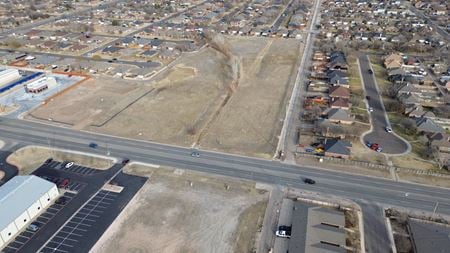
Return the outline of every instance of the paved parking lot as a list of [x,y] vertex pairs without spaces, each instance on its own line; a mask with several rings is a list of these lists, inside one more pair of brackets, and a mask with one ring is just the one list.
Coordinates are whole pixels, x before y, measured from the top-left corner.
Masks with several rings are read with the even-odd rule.
[[53,161],[46,165],[47,167],[55,169],[60,170],[66,171],[83,175],[92,175],[101,172],[101,170],[97,170],[92,168],[82,166],[75,164],[70,167],[71,168],[67,168],[64,166],[68,163],[67,162],[63,162]]
[[[70,192],[77,193],[81,191],[86,185],[86,184],[81,182],[75,181],[70,181],[70,182],[66,188],[65,189],[65,190]],[[66,177],[60,177],[46,176],[42,176],[42,178],[43,178],[54,183],[58,186],[65,178]]]
[[[28,241],[32,239],[37,232],[26,230],[20,234],[10,243],[4,248],[2,252],[9,253],[16,252],[22,249],[22,248]],[[56,214],[65,206],[55,203],[49,207],[38,217],[32,222],[37,224],[42,230],[45,226],[50,220],[56,216]],[[72,200],[75,195],[74,193],[66,192],[62,195],[66,198],[66,204]]]
[[101,190],[74,215],[64,226],[60,231],[56,233],[46,245],[42,248],[41,252],[45,253],[48,252],[60,252],[64,253],[69,252],[73,252],[85,243],[83,237],[87,237],[97,228],[97,224],[102,219],[103,213],[107,212],[109,208],[113,207],[116,203],[119,193],[117,193]]

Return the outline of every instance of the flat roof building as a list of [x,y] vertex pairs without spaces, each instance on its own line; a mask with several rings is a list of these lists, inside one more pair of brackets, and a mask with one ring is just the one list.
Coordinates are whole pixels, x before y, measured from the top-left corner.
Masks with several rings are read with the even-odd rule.
[[26,85],[26,92],[29,93],[39,93],[53,87],[57,85],[56,79],[53,77],[43,77]]
[[0,187],[0,249],[5,246],[6,246],[7,242],[14,238],[16,234],[23,229],[35,218],[55,199],[60,195],[55,184],[33,175],[29,175],[27,176],[16,176]]
[[411,233],[412,243],[413,241],[414,252],[421,253],[426,253],[430,252],[437,253],[444,253],[449,251],[450,247],[450,225],[443,224],[434,222],[424,221],[410,218],[408,221],[408,225],[410,229]]
[[346,253],[346,242],[345,221],[345,217],[342,212],[329,208],[314,205],[297,201],[295,201],[292,216],[292,232],[289,242],[289,253]]

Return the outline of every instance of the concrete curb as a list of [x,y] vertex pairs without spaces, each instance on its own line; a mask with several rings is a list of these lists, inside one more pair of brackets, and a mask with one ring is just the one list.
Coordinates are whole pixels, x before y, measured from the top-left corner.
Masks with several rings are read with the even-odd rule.
[[[393,233],[390,221],[388,217],[386,217],[385,220],[387,230],[389,237],[392,253],[397,253],[397,251],[395,245],[395,241],[393,235]],[[383,212],[385,211],[383,208]]]
[[358,218],[358,223],[360,235],[360,242],[361,252],[364,253],[366,252],[365,246],[365,242],[364,229],[363,215],[362,211],[356,211]]

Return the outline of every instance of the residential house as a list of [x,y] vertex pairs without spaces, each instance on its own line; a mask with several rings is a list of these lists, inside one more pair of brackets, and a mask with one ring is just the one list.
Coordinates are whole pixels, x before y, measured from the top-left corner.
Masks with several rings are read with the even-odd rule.
[[349,88],[348,78],[349,80],[349,78],[347,73],[340,70],[329,70],[326,75],[328,80],[330,84],[334,86],[337,85],[341,85],[345,87]]
[[326,139],[324,144],[325,156],[332,157],[348,159],[350,156],[351,152],[351,148],[352,146],[350,142],[344,140],[336,139]]
[[349,110],[340,109],[334,108],[329,108],[324,111],[324,114],[329,121],[334,123],[341,124],[351,124],[354,122],[354,118],[350,116]]
[[336,98],[331,98],[330,103],[330,108],[335,108],[349,110],[351,105],[348,99],[338,97]]
[[388,69],[388,70],[402,67],[403,63],[403,57],[401,54],[395,53],[393,53],[391,54],[385,58],[384,63],[385,68]]
[[337,98],[337,97],[349,99],[350,97],[350,92],[349,88],[348,88],[341,86],[333,86],[329,88],[329,96],[333,98]]
[[423,116],[417,119],[416,118],[416,123],[417,131],[422,134],[427,134],[425,135],[440,133],[444,133],[445,131],[442,127],[437,124],[432,120],[430,118],[424,117]]

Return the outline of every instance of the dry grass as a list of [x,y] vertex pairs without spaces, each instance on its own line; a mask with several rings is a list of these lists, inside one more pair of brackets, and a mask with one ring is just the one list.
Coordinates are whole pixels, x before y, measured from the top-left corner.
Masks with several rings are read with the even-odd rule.
[[386,164],[386,157],[382,154],[369,149],[363,145],[359,139],[358,140],[354,140],[352,143],[351,158],[352,160],[369,162],[371,163],[382,164]]
[[40,106],[29,115],[45,119],[51,118],[55,121],[63,122],[72,125],[79,124],[78,128],[82,128],[92,123],[95,118],[112,111],[116,110],[118,104],[125,100],[129,97],[136,93],[142,94],[145,87],[141,87],[132,82],[126,80],[110,79],[103,78],[101,79],[91,79],[79,85],[73,89],[55,98],[45,105]]
[[220,52],[211,47],[207,47],[195,53],[182,54],[168,69],[147,82],[138,83],[119,79],[100,79],[85,83],[66,93],[31,113],[36,118],[45,119],[52,118],[54,122],[63,122],[73,126],[74,128],[120,136],[185,146],[197,145],[210,149],[270,158],[277,144],[287,100],[295,77],[300,48],[300,41],[269,38],[246,38],[230,37],[225,40],[225,49],[230,48],[231,54]]
[[255,237],[264,215],[268,196],[267,192],[257,191],[252,183],[233,180],[221,177],[212,177],[205,174],[186,171],[162,168],[158,169],[137,165],[132,165],[125,168],[126,172],[142,176],[149,176],[150,179],[122,212],[116,220],[108,229],[91,251],[98,252],[159,252],[163,253],[200,252],[215,252],[219,253],[238,252],[250,252],[254,246]]
[[41,165],[49,158],[59,161],[72,161],[79,165],[102,170],[110,168],[113,165],[114,161],[110,159],[103,158],[91,156],[83,154],[74,153],[66,152],[59,150],[49,149],[44,147],[34,146],[28,146],[18,150],[13,153],[7,158],[7,162],[14,165],[18,167],[20,175],[28,175]]
[[0,170],[0,181],[4,178],[5,174],[6,173],[2,170]]
[[437,176],[420,175],[401,171],[397,173],[400,180],[403,180],[417,183],[422,184],[434,186],[450,188],[450,179],[448,178],[436,177]]
[[288,98],[291,86],[295,78],[297,60],[299,49],[299,42],[295,40],[256,38],[236,38],[230,40],[232,53],[240,57],[242,74],[236,91],[213,123],[200,143],[202,147],[234,153],[242,153],[248,155],[255,155],[263,157],[271,157],[278,141],[277,137],[282,126],[283,113],[285,112],[285,104]]
[[326,169],[349,173],[356,174],[371,176],[386,178],[391,179],[391,175],[390,175],[389,171],[380,169],[370,168],[360,166],[345,164],[341,164],[333,162],[329,162],[323,161],[325,162],[320,163],[318,158],[305,157],[301,157],[296,159],[297,164],[302,164],[302,166],[318,167],[323,168],[325,167]]
[[184,55],[177,61],[177,65],[149,84],[155,90],[140,99],[102,127],[89,127],[85,129],[116,135],[181,145],[190,146],[196,138],[195,136],[205,123],[205,121],[218,105],[224,92],[227,80],[227,70],[223,69],[224,65],[222,57],[211,49],[207,48],[195,54]]

